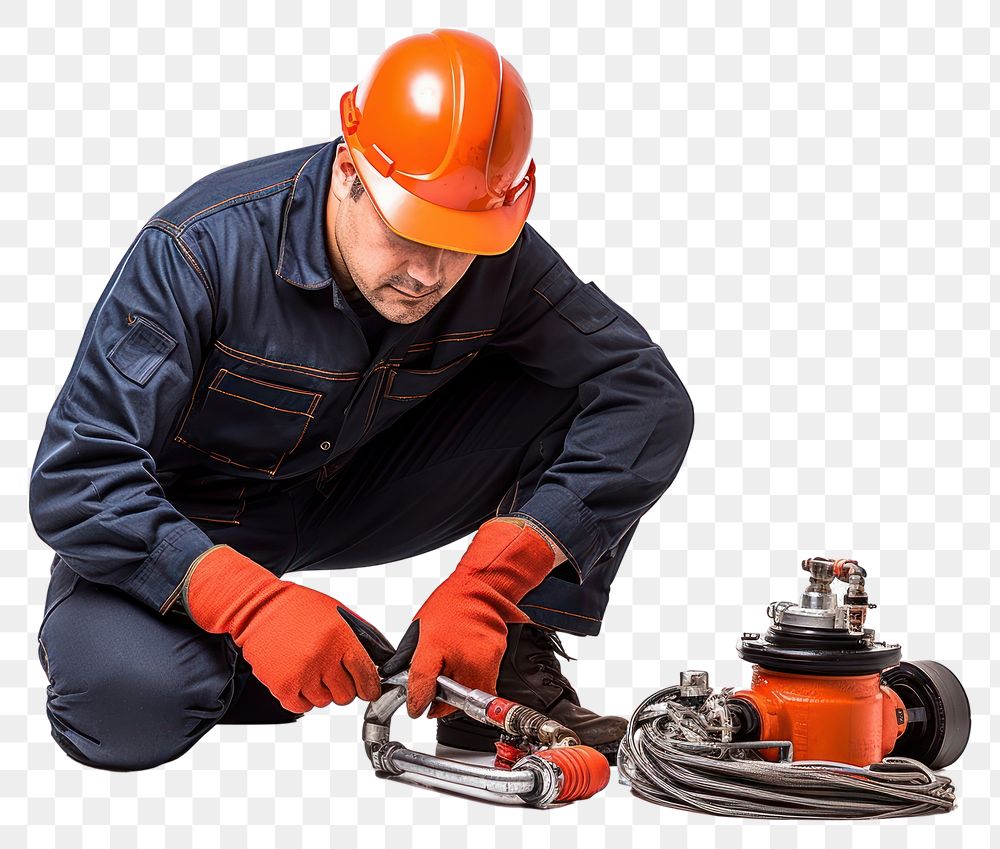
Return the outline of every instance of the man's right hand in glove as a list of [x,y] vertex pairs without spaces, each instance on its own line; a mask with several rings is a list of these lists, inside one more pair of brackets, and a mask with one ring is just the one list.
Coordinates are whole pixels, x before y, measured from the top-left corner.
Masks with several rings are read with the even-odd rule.
[[380,663],[394,651],[377,629],[334,598],[320,592],[276,577],[262,566],[227,545],[218,545],[205,552],[193,563],[185,579],[182,601],[192,621],[207,632],[230,634],[257,677],[288,711],[304,712],[333,703],[344,706],[358,696],[372,702],[380,696],[381,683],[374,661],[354,631],[364,634],[370,650],[374,642]]

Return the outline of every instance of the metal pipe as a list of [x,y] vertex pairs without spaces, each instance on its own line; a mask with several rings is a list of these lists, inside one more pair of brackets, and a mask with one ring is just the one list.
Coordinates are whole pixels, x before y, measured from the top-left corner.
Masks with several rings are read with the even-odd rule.
[[408,773],[485,791],[506,799],[517,799],[530,806],[543,808],[555,803],[587,798],[605,787],[610,777],[606,757],[580,744],[574,732],[532,709],[479,690],[468,688],[444,676],[438,676],[436,699],[459,708],[472,717],[499,727],[507,733],[523,737],[547,748],[520,758],[510,770],[461,762],[412,750],[389,738],[392,715],[407,701],[408,670],[383,680],[383,694],[366,708],[362,735],[366,752],[375,769],[384,777]]
[[386,753],[384,760],[389,766],[401,771],[417,774],[465,786],[478,788],[507,796],[531,795],[536,787],[536,775],[530,770],[504,770],[450,760],[401,747]]

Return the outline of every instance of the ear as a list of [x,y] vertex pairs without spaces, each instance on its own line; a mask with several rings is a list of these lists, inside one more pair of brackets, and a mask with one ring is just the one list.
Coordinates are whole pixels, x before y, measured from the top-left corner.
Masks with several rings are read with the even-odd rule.
[[331,177],[331,188],[340,202],[347,198],[356,175],[356,170],[348,148],[345,143],[340,143],[333,163]]

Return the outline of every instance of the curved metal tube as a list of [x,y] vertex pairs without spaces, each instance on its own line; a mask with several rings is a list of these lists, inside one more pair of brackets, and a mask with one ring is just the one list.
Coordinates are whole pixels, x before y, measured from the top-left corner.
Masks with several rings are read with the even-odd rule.
[[[546,807],[558,797],[563,778],[561,772],[551,763],[529,755],[518,762],[512,770],[470,764],[412,750],[389,738],[392,715],[406,702],[408,670],[384,680],[382,696],[368,705],[365,714],[362,735],[366,753],[376,770],[384,775],[410,773],[440,780],[460,786],[477,788],[507,799],[516,798],[534,807]],[[439,676],[436,699],[464,710],[466,714],[484,721],[486,707],[496,696],[477,690],[469,689],[444,676]]]

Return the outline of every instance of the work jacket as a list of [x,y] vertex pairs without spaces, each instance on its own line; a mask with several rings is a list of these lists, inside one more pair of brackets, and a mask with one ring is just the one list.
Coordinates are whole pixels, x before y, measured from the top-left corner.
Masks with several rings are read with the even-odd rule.
[[452,379],[487,349],[505,352],[534,378],[556,387],[578,387],[581,411],[537,489],[515,514],[536,521],[562,546],[579,581],[668,487],[686,450],[693,426],[690,399],[664,354],[635,319],[592,282],[583,282],[528,223],[507,253],[476,257],[457,285],[419,321],[391,326],[377,350],[369,350],[356,315],[334,282],[325,241],[326,206],[338,139],[259,158],[216,171],[194,183],[143,224],[92,311],[71,370],[48,415],[30,480],[30,516],[38,535],[81,577],[117,587],[163,614],[174,604],[189,564],[214,543],[194,520],[236,522],[240,499],[216,496],[238,482],[244,497],[267,482],[333,474],[366,442]]

